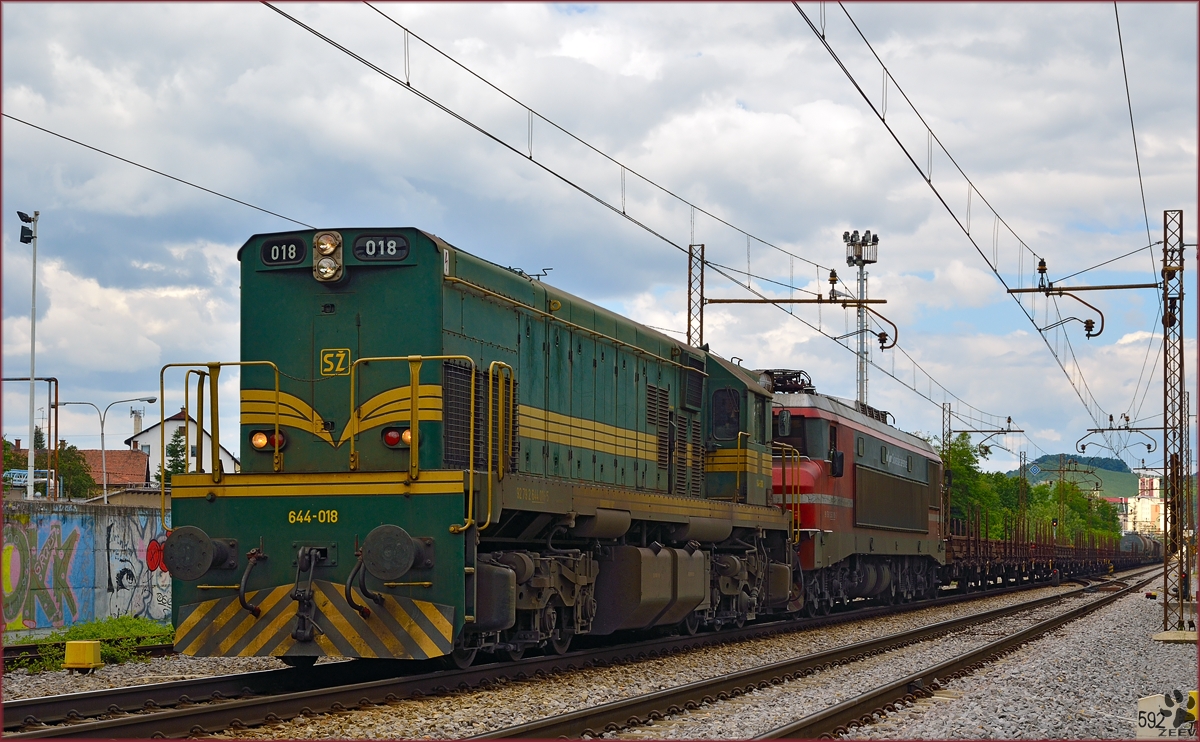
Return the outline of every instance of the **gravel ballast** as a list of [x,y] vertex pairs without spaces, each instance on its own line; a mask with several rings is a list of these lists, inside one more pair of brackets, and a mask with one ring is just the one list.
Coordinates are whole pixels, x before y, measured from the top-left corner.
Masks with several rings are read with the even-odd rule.
[[930,739],[1029,738],[1108,739],[1131,738],[1136,734],[1137,699],[1174,690],[1188,691],[1197,689],[1197,645],[1159,643],[1151,637],[1162,629],[1162,604],[1135,594],[1068,625],[967,677],[943,683],[945,691],[934,699],[923,700],[881,722],[854,730],[847,737],[858,739]]
[[1078,588],[1065,585],[974,601],[771,637],[749,640],[614,667],[586,669],[541,679],[501,683],[493,688],[456,692],[445,696],[403,700],[392,704],[334,714],[320,714],[250,729],[228,731],[215,737],[240,739],[405,738],[461,738],[642,694],[867,639],[890,634],[944,620],[1030,600],[1035,597]]

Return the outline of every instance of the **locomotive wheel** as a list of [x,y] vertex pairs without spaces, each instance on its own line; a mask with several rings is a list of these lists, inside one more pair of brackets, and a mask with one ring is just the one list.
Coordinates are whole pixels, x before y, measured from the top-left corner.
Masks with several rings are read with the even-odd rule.
[[517,649],[501,649],[496,651],[496,655],[501,661],[514,662],[522,659],[525,653],[525,647],[521,647]]
[[565,655],[569,650],[574,634],[561,630],[550,640],[549,647],[556,655]]
[[695,612],[691,612],[680,625],[682,630],[686,635],[691,636],[695,635],[698,631],[700,626],[700,616]]
[[805,601],[802,611],[804,615],[809,618],[813,618],[817,616],[819,612],[819,607],[815,599],[809,599]]
[[278,658],[290,667],[301,668],[311,667],[316,663],[317,656],[282,656]]
[[820,616],[827,616],[830,612],[832,607],[830,599],[820,599],[817,604],[817,610]]
[[456,647],[452,652],[442,658],[444,664],[450,669],[466,669],[472,665],[476,657],[478,649],[474,648],[468,649]]

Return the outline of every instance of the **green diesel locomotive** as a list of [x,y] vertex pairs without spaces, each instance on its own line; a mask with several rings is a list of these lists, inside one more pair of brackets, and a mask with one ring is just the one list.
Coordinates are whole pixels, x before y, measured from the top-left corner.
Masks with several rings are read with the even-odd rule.
[[564,653],[574,636],[674,626],[690,632],[800,608],[802,584],[795,548],[796,512],[772,505],[772,397],[770,379],[501,266],[473,256],[415,228],[324,230],[255,235],[241,249],[241,362],[165,366],[173,381],[181,376],[198,420],[218,418],[220,373],[237,365],[241,380],[241,472],[222,472],[218,457],[172,479],[172,529],[163,556],[172,574],[177,651],[200,656],[277,656],[294,665],[320,657],[445,658],[461,667],[482,650],[513,658],[534,647]]

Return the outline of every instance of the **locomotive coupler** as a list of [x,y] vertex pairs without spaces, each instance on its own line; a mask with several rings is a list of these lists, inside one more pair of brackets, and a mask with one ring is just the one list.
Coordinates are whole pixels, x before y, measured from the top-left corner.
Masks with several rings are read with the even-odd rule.
[[[297,623],[292,635],[297,642],[311,642],[317,634],[325,634],[315,620],[316,609],[312,585],[316,566],[325,559],[326,551],[317,546],[301,546],[297,554],[297,571],[294,589],[290,597],[298,602],[296,617]],[[302,575],[308,572],[307,583],[301,588]]]

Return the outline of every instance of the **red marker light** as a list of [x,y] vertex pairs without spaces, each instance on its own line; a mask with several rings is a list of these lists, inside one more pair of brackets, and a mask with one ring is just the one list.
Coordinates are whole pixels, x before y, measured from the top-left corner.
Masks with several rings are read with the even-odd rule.
[[393,429],[387,429],[384,434],[384,441],[387,446],[396,446],[400,444],[402,436],[399,430]]

